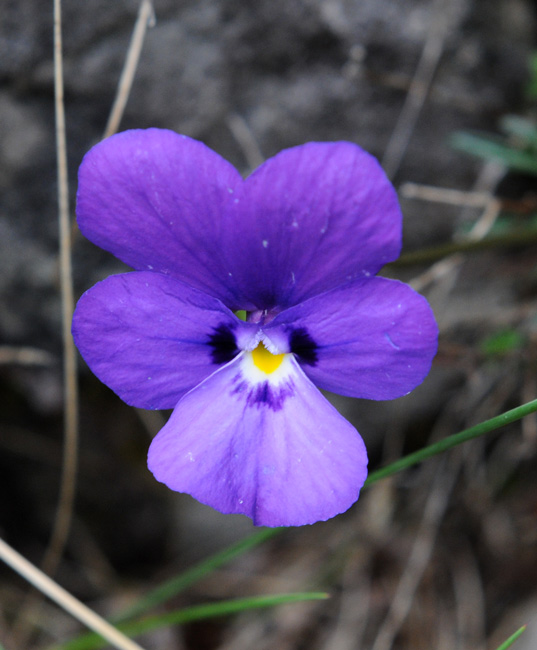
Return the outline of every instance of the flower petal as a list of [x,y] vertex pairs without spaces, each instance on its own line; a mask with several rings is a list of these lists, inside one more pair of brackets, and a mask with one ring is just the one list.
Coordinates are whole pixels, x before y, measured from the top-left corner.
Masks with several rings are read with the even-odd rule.
[[437,348],[438,329],[431,309],[426,300],[407,285],[394,280],[377,277],[354,282],[313,298],[278,315],[271,323],[275,336],[268,327],[265,334],[281,344],[281,328],[285,329],[289,342],[289,349],[295,353],[304,371],[316,385],[323,389],[348,396],[378,400],[398,398],[405,395],[421,383],[429,371]]
[[96,285],[82,296],[75,311],[73,322],[73,334],[76,345],[94,373],[128,404],[149,409],[173,408],[184,394],[238,354],[237,337],[243,342],[256,328],[240,321],[217,300],[170,277],[150,272],[134,272],[109,277]]
[[311,143],[283,151],[256,170],[244,183],[235,168],[201,143],[164,129],[124,131],[96,145],[86,156],[80,168],[77,212],[80,229],[87,238],[138,270],[153,270],[174,276],[222,300],[230,309],[271,309],[289,306],[357,277],[374,275],[383,265],[399,256],[401,241],[401,215],[394,190],[376,160],[353,143]]
[[229,215],[223,208],[242,179],[233,166],[201,143],[167,130],[149,129],[127,131],[113,136],[98,144],[87,153],[80,167],[77,206],[78,223],[83,234],[95,244],[108,251],[138,271],[153,270],[174,276],[222,300],[232,308],[249,308],[234,292],[228,271],[224,268],[221,252],[222,231],[229,227]]
[[297,526],[328,519],[346,510],[356,501],[367,474],[367,456],[363,442],[357,431],[330,404],[316,389],[303,373],[292,355],[287,355],[277,371],[265,376],[253,366],[251,353],[245,352],[186,395],[178,404],[168,422],[152,442],[147,462],[155,477],[173,490],[184,492],[224,513],[239,513],[251,517],[256,525],[275,526]]
[[376,159],[357,146],[348,142],[310,143],[283,151],[257,169],[234,194],[236,217],[234,229],[225,233],[225,251],[237,251],[228,262],[241,293],[260,309],[290,306],[353,279],[376,274],[381,267],[399,256],[401,245],[402,218],[395,191]]

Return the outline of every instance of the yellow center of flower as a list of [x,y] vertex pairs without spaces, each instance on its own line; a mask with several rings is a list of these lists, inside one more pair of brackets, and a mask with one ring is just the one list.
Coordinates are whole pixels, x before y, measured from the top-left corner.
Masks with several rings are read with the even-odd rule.
[[272,354],[261,341],[256,348],[252,352],[252,358],[255,366],[266,374],[270,374],[277,370],[283,361],[285,354]]

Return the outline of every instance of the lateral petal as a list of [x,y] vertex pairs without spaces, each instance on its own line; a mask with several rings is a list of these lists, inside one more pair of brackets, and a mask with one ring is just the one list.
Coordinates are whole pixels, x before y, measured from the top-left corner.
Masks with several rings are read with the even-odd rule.
[[76,345],[95,375],[111,388],[128,404],[147,409],[173,408],[182,396],[239,353],[236,339],[241,339],[242,344],[255,334],[256,328],[240,321],[219,301],[168,276],[149,272],[132,272],[107,278],[86,292],[78,302],[73,319],[73,334]]
[[222,368],[185,396],[177,405],[169,421],[152,442],[147,462],[155,477],[173,490],[184,492],[224,513],[238,513],[251,517],[255,525],[274,526],[298,526],[328,519],[346,510],[356,501],[367,474],[367,456],[363,441],[354,427],[344,419],[316,389],[300,369],[292,355],[287,355],[279,369],[267,378],[253,367],[251,353],[246,352]]
[[426,300],[407,285],[397,281],[379,277],[356,281],[315,297],[278,315],[266,329],[267,337],[271,337],[271,326],[281,341],[283,328],[289,342],[289,350],[294,352],[305,373],[319,387],[342,395],[377,400],[392,399],[403,396],[420,384],[428,373],[437,348],[438,329],[431,309]]

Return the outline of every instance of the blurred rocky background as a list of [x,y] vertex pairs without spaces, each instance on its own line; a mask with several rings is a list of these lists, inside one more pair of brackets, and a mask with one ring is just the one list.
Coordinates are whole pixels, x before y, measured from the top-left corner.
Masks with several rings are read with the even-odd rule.
[[[477,189],[518,201],[532,196],[532,180],[462,154],[449,145],[450,134],[461,129],[493,131],[505,113],[530,114],[533,107],[526,97],[529,58],[536,47],[537,3],[526,0],[154,0],[154,24],[148,29],[131,93],[120,128],[166,127],[202,140],[245,172],[281,149],[311,140],[352,140],[378,157],[399,189],[409,182],[465,191]],[[536,426],[534,419],[370,490],[346,516],[306,529],[291,531],[195,588],[182,602],[316,587],[332,592],[332,601],[174,631],[164,641],[149,640],[147,648],[309,648],[350,649],[492,648],[516,628],[522,611],[536,619],[537,556]],[[36,563],[46,547],[58,495],[62,433],[62,393],[51,1],[0,0],[0,533]],[[433,373],[415,393],[397,402],[373,404],[336,398],[335,403],[358,426],[370,449],[372,467],[535,397],[537,253],[531,246],[467,254],[446,271],[418,283],[434,305],[441,329],[440,351]],[[145,467],[145,452],[163,416],[127,408],[81,365],[81,458],[73,531],[57,579],[75,593],[107,612],[182,568],[252,530],[243,518],[223,517],[155,483]],[[136,0],[63,0],[65,91],[71,203],[74,215],[77,168],[85,152],[103,136],[139,8]],[[444,243],[481,216],[482,210],[402,196],[407,253]],[[107,274],[122,270],[120,263],[82,239],[75,229],[73,252],[77,296]],[[0,566],[0,641],[10,650],[9,629],[27,587]],[[48,604],[34,647],[65,638],[77,626]],[[506,328],[519,334],[521,343],[498,357],[484,352],[482,342]],[[422,278],[428,264],[389,269],[392,277]]]

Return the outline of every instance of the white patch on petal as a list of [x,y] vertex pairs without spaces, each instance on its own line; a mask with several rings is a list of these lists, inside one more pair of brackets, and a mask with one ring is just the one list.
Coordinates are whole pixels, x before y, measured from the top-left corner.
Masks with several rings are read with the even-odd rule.
[[295,373],[291,361],[291,355],[286,354],[278,368],[269,374],[258,368],[253,361],[252,352],[245,352],[240,363],[240,368],[242,376],[247,382],[254,386],[260,383],[267,382],[272,386],[279,386],[288,381],[290,377]]
[[293,355],[285,355],[279,367],[272,372],[266,373],[255,365],[251,352],[244,352],[240,357],[235,359],[232,363],[237,362],[236,371],[231,382],[229,396],[233,401],[237,399],[244,400],[247,406],[255,409],[266,408],[274,412],[279,411],[283,408],[286,401],[294,395],[296,387],[296,378],[297,368],[294,362]]

